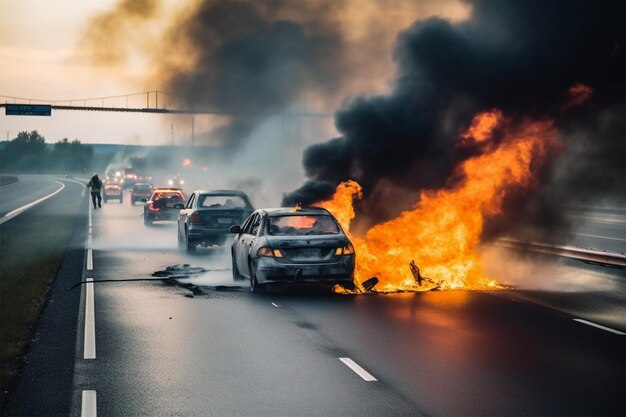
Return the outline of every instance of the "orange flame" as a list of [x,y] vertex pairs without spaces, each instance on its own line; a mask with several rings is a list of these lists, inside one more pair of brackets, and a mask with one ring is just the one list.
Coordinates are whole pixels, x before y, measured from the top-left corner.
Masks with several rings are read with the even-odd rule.
[[[392,291],[418,289],[408,266],[413,259],[420,268],[422,275],[438,283],[442,289],[482,289],[497,288],[498,284],[484,273],[478,249],[485,219],[499,213],[508,190],[530,190],[537,184],[532,170],[544,163],[549,151],[560,146],[553,123],[547,120],[528,121],[514,127],[498,110],[477,115],[468,131],[460,136],[461,140],[489,141],[496,126],[503,128],[504,137],[498,145],[486,147],[483,154],[467,160],[459,166],[459,172],[464,180],[452,189],[422,192],[413,210],[403,212],[397,218],[373,227],[362,237],[350,236],[356,250],[357,262],[354,282],[360,287],[362,282],[374,276],[380,279],[375,291]],[[333,213],[348,234],[350,229],[350,222],[354,218],[353,199],[361,197],[361,187],[355,181],[348,181],[339,185],[332,199],[318,204]]]

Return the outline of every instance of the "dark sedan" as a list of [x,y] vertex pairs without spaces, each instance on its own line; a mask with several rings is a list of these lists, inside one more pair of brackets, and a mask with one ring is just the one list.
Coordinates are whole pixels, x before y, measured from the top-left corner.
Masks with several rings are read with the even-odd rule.
[[136,183],[131,189],[130,194],[131,204],[133,205],[137,202],[141,201],[144,202],[148,200],[151,196],[153,192],[153,188],[151,184],[147,183]]
[[231,232],[236,233],[231,249],[233,276],[234,280],[249,279],[252,292],[267,283],[280,282],[341,284],[345,287],[352,288],[355,265],[355,255],[353,246],[335,218],[327,210],[320,208],[309,208],[297,209],[281,208],[279,209],[261,209],[254,212],[243,225],[231,227]]
[[207,246],[216,245],[222,245],[229,236],[229,227],[241,224],[254,210],[247,195],[241,191],[229,190],[203,191],[198,189],[190,197],[184,209],[180,211],[178,218],[178,237],[179,247],[189,252],[194,252],[200,243]]
[[150,198],[144,205],[144,225],[151,225],[156,221],[172,221],[177,219],[179,211],[184,207],[185,198],[181,189],[175,188],[155,188]]

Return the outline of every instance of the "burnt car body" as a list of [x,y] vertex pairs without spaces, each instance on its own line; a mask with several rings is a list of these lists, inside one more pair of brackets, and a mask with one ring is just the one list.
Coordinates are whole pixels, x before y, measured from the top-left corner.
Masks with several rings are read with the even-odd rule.
[[120,185],[108,183],[104,185],[102,198],[105,203],[111,200],[117,200],[121,203],[123,200],[123,191]]
[[197,190],[192,193],[187,202],[184,209],[179,211],[178,222],[178,237],[179,247],[189,252],[194,252],[198,244],[209,245],[223,245],[230,235],[229,230],[231,226],[241,224],[254,210],[247,195],[243,192],[232,190],[219,190],[209,191]]
[[251,290],[255,291],[264,284],[278,282],[340,284],[348,288],[353,288],[353,278],[355,266],[355,255],[353,246],[337,221],[331,213],[321,208],[308,208],[298,209],[281,208],[255,210],[243,225],[231,227],[231,232],[236,233],[231,248],[233,275],[234,280],[250,279]]
[[137,201],[146,202],[151,197],[153,192],[153,188],[151,184],[147,183],[137,183],[131,188],[130,195],[130,199],[133,206]]
[[144,225],[150,225],[156,221],[172,221],[177,219],[179,211],[184,207],[185,199],[184,195],[181,189],[177,188],[155,188],[150,198],[144,205]]

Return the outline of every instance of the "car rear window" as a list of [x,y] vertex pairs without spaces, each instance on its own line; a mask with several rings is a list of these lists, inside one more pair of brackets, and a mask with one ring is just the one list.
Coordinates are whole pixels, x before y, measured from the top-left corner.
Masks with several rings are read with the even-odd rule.
[[149,186],[135,186],[134,188],[134,192],[147,193],[151,191],[151,187]]
[[185,200],[182,194],[178,192],[158,192],[153,195],[152,200],[159,200],[167,198],[172,199],[181,199]]
[[229,195],[228,196],[220,195],[200,195],[198,203],[198,206],[202,208],[215,209],[240,209],[245,208],[249,205],[242,197]]
[[339,234],[339,229],[333,218],[327,215],[289,215],[285,216],[270,217],[268,224],[268,232],[270,235],[283,236],[318,235],[333,234]]

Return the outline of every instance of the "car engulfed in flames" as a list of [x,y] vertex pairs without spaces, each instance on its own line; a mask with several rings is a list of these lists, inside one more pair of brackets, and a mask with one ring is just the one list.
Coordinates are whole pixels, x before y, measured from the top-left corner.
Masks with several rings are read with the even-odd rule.
[[[398,217],[370,228],[362,237],[350,233],[351,222],[355,217],[353,202],[362,196],[361,185],[352,180],[341,183],[331,199],[314,205],[328,209],[335,215],[355,246],[357,257],[355,276],[356,292],[374,291],[378,292],[419,291],[434,289],[497,289],[503,287],[484,273],[480,251],[481,235],[486,220],[501,213],[505,199],[509,192],[529,192],[537,185],[536,170],[545,162],[550,153],[562,149],[552,120],[526,120],[514,123],[497,110],[477,114],[468,130],[459,136],[459,143],[471,142],[481,150],[476,155],[465,160],[459,167],[456,176],[463,179],[450,188],[422,191],[412,210],[401,212]],[[352,292],[352,290],[336,287],[337,292]],[[497,128],[501,133],[496,142],[494,132]]]

